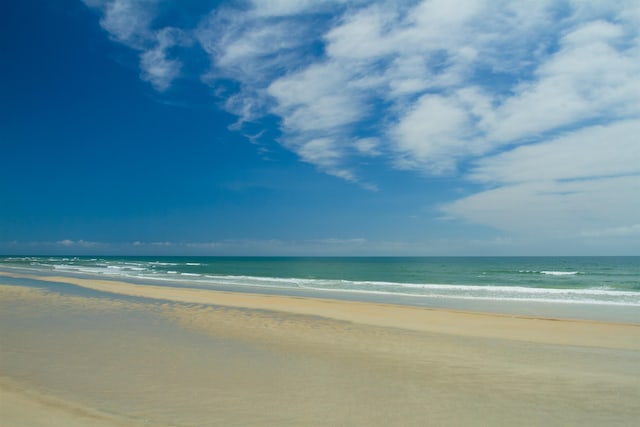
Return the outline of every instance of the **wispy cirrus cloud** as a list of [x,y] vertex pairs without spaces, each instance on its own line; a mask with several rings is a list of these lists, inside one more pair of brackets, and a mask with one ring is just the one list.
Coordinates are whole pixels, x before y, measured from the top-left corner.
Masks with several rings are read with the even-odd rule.
[[157,91],[162,92],[166,91],[175,79],[179,77],[182,66],[181,60],[169,54],[170,49],[176,46],[185,46],[191,43],[190,35],[181,29],[169,27],[154,28],[153,25],[159,0],[81,0],[88,6],[99,10],[103,13],[99,24],[114,40],[140,52],[139,61],[141,79],[149,82]]

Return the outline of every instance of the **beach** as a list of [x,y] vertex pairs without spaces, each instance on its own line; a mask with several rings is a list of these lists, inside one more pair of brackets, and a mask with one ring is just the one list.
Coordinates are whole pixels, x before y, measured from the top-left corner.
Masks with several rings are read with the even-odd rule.
[[[640,417],[640,324],[551,318],[417,307],[379,303],[143,285],[112,280],[6,273],[0,277],[0,418],[4,425],[21,426],[58,425],[101,426],[324,425],[633,425]],[[61,291],[51,286],[60,282],[86,292]],[[19,278],[33,281],[31,286],[20,286],[9,280]]]

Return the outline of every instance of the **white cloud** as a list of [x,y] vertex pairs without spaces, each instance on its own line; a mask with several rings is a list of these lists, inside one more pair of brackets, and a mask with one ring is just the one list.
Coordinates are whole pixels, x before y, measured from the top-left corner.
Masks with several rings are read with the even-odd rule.
[[[202,77],[224,97],[223,107],[239,116],[238,126],[272,113],[281,118],[284,145],[308,161],[311,157],[297,151],[317,138],[331,138],[335,144],[327,155],[341,154],[331,162],[347,168],[357,155],[367,155],[366,151],[349,149],[362,123],[378,118],[373,136],[386,144],[384,152],[398,155],[390,164],[405,168],[409,167],[429,173],[455,173],[458,163],[485,154],[504,144],[530,143],[549,131],[579,127],[584,120],[618,120],[640,115],[640,68],[639,7],[635,1],[597,2],[572,1],[563,6],[553,1],[428,0],[400,2],[290,1],[255,1],[235,6],[231,4],[218,7],[196,29],[182,29],[180,38],[194,37],[211,58],[211,69]],[[157,0],[84,0],[89,5],[103,10],[101,24],[115,40],[141,51],[141,76],[160,91],[165,91],[180,74],[181,60],[168,54],[172,47],[180,43],[174,35],[179,29],[152,29]],[[235,80],[240,85],[232,90],[224,81]],[[322,156],[316,155],[319,168],[326,164]]]
[[[303,143],[294,149],[303,161],[313,164],[319,167],[327,174],[332,175],[350,182],[360,182],[351,170],[341,167],[340,160],[342,156],[341,151],[342,148],[332,138],[317,138]],[[364,186],[368,186],[370,184],[364,183],[359,183]],[[369,189],[376,189],[373,186]]]
[[[237,17],[228,18],[225,14],[219,15],[215,14],[207,26],[199,31],[200,39],[203,45],[208,52],[215,55],[215,65],[226,73],[232,73],[235,78],[262,80],[269,71],[269,65],[277,65],[283,58],[278,56],[300,45],[299,38],[304,35],[304,27],[294,22],[260,22],[254,23],[245,18]],[[220,29],[210,27],[220,23],[228,25]]]
[[640,185],[640,176],[605,178],[592,180],[565,182],[544,181],[528,183],[512,184],[480,192],[447,205],[442,209],[446,213],[471,222],[485,225],[515,234],[539,238],[563,238],[574,239],[586,230],[598,229],[607,224],[614,227],[634,223],[640,210],[640,200],[637,196]]
[[583,120],[602,117],[619,118],[640,114],[640,81],[636,78],[640,73],[640,63],[637,59],[640,52],[640,45],[637,40],[628,47],[617,47],[624,30],[620,26],[600,21],[587,23],[560,39],[561,49],[539,65],[536,71],[534,80],[517,86],[514,90],[514,96],[508,98],[497,108],[490,137],[508,142],[558,128],[574,125]]
[[168,50],[177,45],[189,45],[190,37],[181,29],[168,27],[152,30],[152,24],[155,17],[158,0],[83,0],[87,6],[100,9],[103,14],[100,24],[109,34],[113,39],[133,49],[140,51],[140,61],[139,65],[141,69],[140,77],[144,80],[150,82],[156,90],[162,92],[168,89],[173,81],[179,76],[182,63],[179,59],[169,57]]
[[304,132],[317,132],[330,133],[345,125],[352,124],[360,118],[364,109],[356,94],[347,90],[342,93],[334,89],[338,87],[345,87],[349,84],[348,77],[337,64],[323,64],[310,67],[302,72],[290,75],[274,81],[268,88],[268,92],[276,101],[278,105],[272,110],[283,118],[283,126],[284,130],[294,135]]
[[430,172],[438,174],[452,172],[455,168],[455,157],[468,155],[469,145],[466,138],[469,131],[468,117],[465,110],[452,98],[438,95],[425,95],[419,99],[413,107],[401,119],[391,134],[397,142],[398,150],[403,153],[402,164],[411,167],[417,164],[427,164]]
[[88,241],[82,240],[77,240],[66,239],[55,242],[55,246],[62,246],[68,248],[95,248],[103,245],[99,242]]
[[378,149],[381,144],[380,138],[371,137],[366,138],[359,138],[354,141],[354,145],[359,153],[363,155],[373,157],[381,155],[381,153]]
[[336,165],[336,160],[340,158],[340,155],[333,140],[328,138],[319,138],[304,143],[296,150],[302,158],[304,160],[310,163],[320,165],[326,167],[332,167]]
[[[548,132],[582,127],[586,120],[607,122],[635,117],[640,113],[640,34],[640,6],[632,0],[616,2],[574,0],[561,5],[554,1],[421,0],[403,2],[258,0],[219,6],[194,29],[152,28],[158,0],[84,0],[87,5],[103,10],[101,24],[117,41],[140,51],[141,76],[159,91],[167,90],[180,74],[182,59],[169,55],[173,47],[181,43],[173,34],[195,38],[211,59],[211,69],[203,74],[203,80],[216,88],[227,110],[239,116],[238,127],[272,113],[281,118],[284,145],[306,159],[297,150],[312,140],[331,137],[340,148],[333,163],[348,169],[358,155],[368,155],[365,151],[349,149],[363,124],[375,122],[372,134],[386,145],[377,151],[397,154],[388,163],[429,173],[455,173],[459,162],[482,156],[503,145],[536,142]],[[238,83],[237,87],[228,84],[229,79]]]
[[[241,127],[242,123],[254,121],[268,113],[273,105],[267,90],[271,83],[285,72],[301,67],[309,61],[304,56],[307,43],[321,33],[322,28],[288,15],[287,11],[300,10],[293,2],[258,2],[250,9],[242,9],[223,7],[212,11],[193,32],[193,36],[210,57],[211,67],[202,77],[203,81],[212,86],[223,101],[224,108],[239,117],[237,127]],[[239,82],[239,87],[230,91],[225,87],[228,80]]]
[[130,47],[138,49],[142,49],[151,36],[149,28],[154,16],[157,0],[83,0],[86,5],[90,7],[100,9],[103,14],[99,24],[108,32],[113,39]]
[[142,53],[140,58],[141,78],[151,83],[155,89],[161,92],[167,90],[171,84],[180,74],[182,63],[178,60],[169,58],[167,52],[171,48],[177,45],[182,45],[190,43],[188,39],[181,30],[169,27],[166,27],[161,30],[157,31],[155,35],[157,43],[155,47]]
[[344,17],[339,25],[329,30],[324,37],[327,44],[326,49],[328,57],[350,61],[357,60],[369,60],[378,58],[388,54],[393,47],[393,41],[387,32],[391,24],[391,29],[398,19],[396,10],[388,4],[381,4],[364,8]]
[[559,180],[570,180],[600,177],[640,174],[640,146],[638,140],[640,133],[640,120],[617,122],[607,126],[594,126],[581,129],[545,142],[519,147],[509,151],[482,159],[477,162],[469,177],[477,182],[510,184],[514,183]]
[[[324,172],[370,188],[375,186],[361,182],[360,170],[373,155],[385,160],[390,167],[412,169],[425,174],[445,174],[465,178],[486,188],[443,207],[446,214],[508,231],[548,230],[576,235],[582,231],[616,229],[638,223],[628,215],[639,210],[632,193],[638,189],[638,152],[633,135],[640,134],[640,1],[570,0],[561,3],[554,0],[422,0],[404,1],[278,0],[268,2],[253,0],[216,7],[195,29],[181,29],[183,37],[196,39],[209,57],[211,66],[201,77],[221,97],[223,108],[239,117],[237,128],[267,116],[279,117],[282,145]],[[181,58],[171,54],[180,42],[169,29],[153,29],[155,0],[84,0],[104,13],[101,23],[114,39],[141,52],[141,75],[160,91],[168,89],[180,74]]]
[[583,129],[546,142],[522,147],[477,161],[469,176],[476,181],[498,186],[458,200],[443,207],[444,212],[470,222],[486,225],[497,229],[525,235],[577,237],[598,234],[589,230],[620,230],[637,221],[637,214],[640,210],[640,152],[636,136],[640,134],[640,121],[636,120]]

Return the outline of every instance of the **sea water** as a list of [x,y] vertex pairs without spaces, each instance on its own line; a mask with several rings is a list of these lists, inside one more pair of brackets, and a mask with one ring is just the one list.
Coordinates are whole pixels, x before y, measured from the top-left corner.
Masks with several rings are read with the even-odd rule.
[[38,257],[0,257],[0,270],[77,275],[127,280],[161,285],[233,290],[241,291],[246,290],[300,294],[300,291],[349,295],[352,299],[376,297],[378,301],[401,299],[419,304],[421,299],[436,299],[502,302],[543,302],[565,304],[640,307],[640,257],[322,257],[318,258],[302,257]]

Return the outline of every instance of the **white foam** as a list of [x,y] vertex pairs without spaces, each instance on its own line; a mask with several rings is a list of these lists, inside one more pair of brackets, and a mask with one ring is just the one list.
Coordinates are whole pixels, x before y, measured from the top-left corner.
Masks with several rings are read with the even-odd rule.
[[579,273],[576,271],[569,271],[571,272],[565,271],[541,271],[540,273],[542,274],[556,276],[558,276],[575,275]]
[[[499,286],[424,284],[331,280],[245,276],[224,276],[206,275],[198,279],[189,278],[195,282],[205,286],[226,285],[248,287],[281,288],[302,288],[315,291],[391,295],[421,297],[492,300],[497,301],[528,301],[636,306],[640,306],[640,293],[631,291],[620,291],[606,288],[574,289],[540,288],[533,288],[518,286]],[[183,276],[200,276],[196,275],[182,273]]]
[[570,304],[604,305],[621,306],[640,307],[640,301],[607,301],[584,298],[576,299],[565,299],[561,300],[557,299],[541,298],[530,298],[510,296],[487,296],[465,295],[439,294],[435,293],[431,294],[413,294],[393,292],[360,290],[354,289],[335,289],[309,288],[318,291],[325,291],[347,293],[374,294],[378,295],[399,296],[423,298],[452,299],[474,300],[495,301],[534,302],[549,303]]

